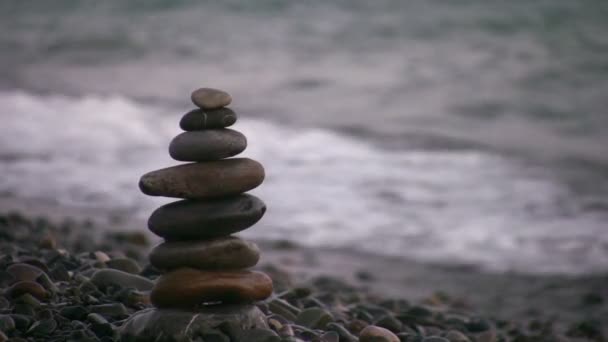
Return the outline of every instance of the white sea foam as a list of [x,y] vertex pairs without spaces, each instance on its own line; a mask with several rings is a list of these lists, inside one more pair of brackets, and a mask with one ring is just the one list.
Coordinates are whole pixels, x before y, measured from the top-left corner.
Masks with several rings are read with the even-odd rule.
[[[265,217],[255,228],[243,234],[250,237],[296,240],[303,244],[315,246],[343,246],[437,262],[477,264],[490,269],[544,272],[587,272],[605,269],[607,261],[602,218],[582,211],[564,186],[534,172],[528,172],[511,160],[479,151],[467,150],[384,150],[364,140],[321,129],[287,127],[272,122],[243,118],[234,126],[248,137],[249,146],[243,155],[259,160],[265,165],[267,176],[265,183],[253,192],[263,198],[269,209]],[[2,125],[0,139],[0,191],[22,197],[50,199],[69,204],[131,211],[144,219],[154,207],[169,200],[142,196],[136,182],[143,173],[177,163],[168,157],[167,148],[170,139],[178,133],[179,113],[173,108],[145,105],[120,96],[67,97],[54,95],[44,96],[15,91],[0,93]]]

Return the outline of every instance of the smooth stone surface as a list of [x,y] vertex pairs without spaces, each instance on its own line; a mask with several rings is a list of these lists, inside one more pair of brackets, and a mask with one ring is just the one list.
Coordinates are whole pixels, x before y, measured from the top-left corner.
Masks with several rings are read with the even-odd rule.
[[393,333],[387,329],[373,325],[369,325],[361,331],[359,338],[359,342],[400,342],[400,339]]
[[5,270],[14,277],[14,282],[23,281],[35,281],[40,275],[44,273],[44,271],[32,265],[24,263],[18,263],[10,265]]
[[179,124],[181,129],[185,131],[195,131],[209,129],[213,129],[229,127],[237,121],[237,114],[229,108],[220,108],[218,109],[210,110],[198,109],[192,110],[184,115],[181,119]]
[[15,283],[7,289],[6,294],[9,297],[14,299],[19,297],[25,294],[28,294],[39,300],[45,300],[49,298],[49,293],[39,284],[35,282],[29,281],[22,281]]
[[209,330],[218,328],[223,323],[233,324],[241,330],[262,329],[268,329],[264,314],[254,305],[215,305],[208,307],[203,307],[195,311],[188,311],[165,309],[147,309],[136,313],[129,318],[120,329],[121,337],[123,342],[145,342],[150,341],[165,342],[172,341],[179,342],[191,341],[197,337],[206,334]]
[[218,160],[234,156],[244,151],[247,146],[247,139],[243,134],[237,131],[229,129],[216,129],[212,130],[208,130],[188,132],[181,133],[172,140],[169,146],[169,153],[172,158],[179,161],[205,161]]
[[313,329],[323,329],[330,323],[334,320],[333,316],[327,311],[320,308],[316,308],[312,307],[304,310],[300,312],[295,321],[296,324],[304,326]]
[[222,90],[211,88],[200,88],[191,93],[191,99],[194,104],[200,108],[205,109],[215,109],[227,106],[231,103],[232,97],[226,92]]
[[260,220],[266,211],[266,207],[263,201],[256,197],[248,194],[244,194],[228,198],[200,201],[184,200],[170,203],[160,207],[153,212],[148,221],[149,230],[166,239],[202,239],[229,235],[241,231],[250,227]]
[[224,160],[201,163],[194,163],[179,165],[146,173],[140,180],[139,187],[143,193],[152,196],[160,196],[193,199],[203,199],[235,195],[251,190],[261,184],[265,175],[263,166],[256,161],[246,158],[236,158]]
[[108,268],[114,269],[133,274],[138,274],[141,272],[141,268],[138,263],[134,260],[129,258],[115,258],[105,263]]
[[162,243],[154,248],[151,252],[149,257],[152,265],[162,270],[169,270],[184,267],[190,267],[205,270],[234,269],[243,269],[255,266],[259,260],[260,254],[259,249],[255,243],[243,240],[237,237],[225,237],[208,240],[194,241],[169,241]]
[[154,284],[153,282],[146,278],[114,269],[103,269],[95,272],[91,278],[91,282],[98,287],[103,289],[104,288],[112,285],[124,288],[134,288],[140,291],[146,291],[151,290]]
[[182,268],[164,274],[160,277],[151,293],[151,302],[158,308],[193,308],[203,303],[217,302],[228,303],[238,303],[251,302],[266,299],[272,294],[272,280],[262,272],[242,271],[205,271],[189,268]]

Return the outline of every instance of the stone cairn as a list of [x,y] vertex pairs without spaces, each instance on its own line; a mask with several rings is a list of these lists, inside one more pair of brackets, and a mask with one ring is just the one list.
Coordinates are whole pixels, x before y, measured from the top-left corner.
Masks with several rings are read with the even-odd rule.
[[160,207],[153,212],[148,221],[149,230],[166,240],[154,248],[149,257],[151,264],[162,272],[151,293],[151,302],[156,308],[135,318],[127,329],[137,335],[163,333],[162,329],[180,331],[186,324],[191,331],[198,321],[207,328],[210,323],[223,319],[247,321],[239,322],[244,329],[264,325],[262,313],[251,303],[268,298],[272,293],[272,281],[265,273],[246,270],[258,263],[260,252],[256,244],[231,235],[254,225],[265,214],[265,204],[259,198],[245,193],[261,184],[265,175],[262,164],[247,158],[230,158],[244,151],[247,145],[246,137],[239,132],[226,128],[237,122],[236,114],[227,107],[233,98],[227,93],[218,89],[202,88],[192,92],[191,100],[199,108],[184,114],[179,125],[185,131],[174,138],[169,145],[169,155],[176,160],[188,163],[153,171],[142,176],[139,185],[142,192],[151,196],[164,196],[184,199]]

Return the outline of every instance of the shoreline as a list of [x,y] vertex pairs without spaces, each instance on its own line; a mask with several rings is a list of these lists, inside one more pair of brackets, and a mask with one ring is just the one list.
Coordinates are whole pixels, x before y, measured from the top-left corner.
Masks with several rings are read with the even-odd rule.
[[[360,251],[341,249],[302,247],[288,241],[256,241],[262,250],[262,258],[257,268],[267,272],[274,278],[278,290],[291,288],[313,283],[321,279],[333,279],[374,298],[405,300],[441,308],[446,305],[494,319],[527,324],[532,321],[549,322],[559,331],[564,332],[580,322],[608,322],[608,294],[606,290],[608,275],[567,276],[563,275],[528,275],[512,273],[493,273],[481,271],[472,267],[429,264],[403,258],[382,256]],[[101,250],[107,253],[119,251],[138,259],[143,266],[148,251],[156,241],[147,231],[145,223],[121,218],[105,219],[94,209],[71,208],[50,203],[43,203],[33,200],[2,198],[0,202],[0,214],[18,213],[26,219],[37,220],[71,226],[77,236],[72,242],[66,242],[66,249],[71,244],[80,243],[78,236],[96,236],[87,245],[117,250]],[[135,252],[131,250],[121,251],[122,246],[110,243],[96,245],[93,240],[103,240],[105,236],[124,232],[143,235],[150,243],[145,246],[139,246]],[[38,239],[41,237],[28,236],[24,239]],[[108,229],[99,227],[113,227]]]

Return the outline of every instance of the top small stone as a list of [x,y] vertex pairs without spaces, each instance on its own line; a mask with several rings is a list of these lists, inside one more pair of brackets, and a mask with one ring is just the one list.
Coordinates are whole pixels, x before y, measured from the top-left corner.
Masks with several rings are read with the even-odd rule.
[[226,92],[221,90],[210,88],[201,88],[194,91],[191,96],[191,99],[194,104],[200,108],[209,110],[221,108],[226,106],[230,104],[233,98]]

